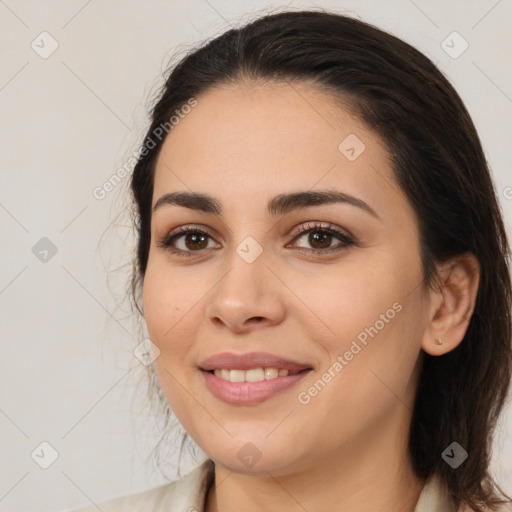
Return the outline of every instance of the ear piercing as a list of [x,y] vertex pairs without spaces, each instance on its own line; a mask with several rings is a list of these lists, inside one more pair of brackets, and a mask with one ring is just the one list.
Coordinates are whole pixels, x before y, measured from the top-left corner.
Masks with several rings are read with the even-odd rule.
[[443,343],[441,339],[437,338],[434,338],[435,344],[440,345]]

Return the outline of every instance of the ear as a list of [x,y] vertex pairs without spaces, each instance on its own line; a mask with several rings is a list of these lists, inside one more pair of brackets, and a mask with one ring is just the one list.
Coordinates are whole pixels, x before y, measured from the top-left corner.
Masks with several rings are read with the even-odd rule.
[[[480,275],[480,266],[478,261],[472,253],[463,253],[438,266],[439,279],[434,290],[430,290],[430,303],[429,320],[421,345],[424,351],[431,355],[436,356],[449,352],[459,345],[467,330],[475,305]],[[435,344],[436,337],[443,344]]]

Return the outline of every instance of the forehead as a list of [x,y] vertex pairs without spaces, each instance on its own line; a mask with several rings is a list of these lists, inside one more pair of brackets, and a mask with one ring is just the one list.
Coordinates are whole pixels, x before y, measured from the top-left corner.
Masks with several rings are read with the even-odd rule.
[[270,83],[264,84],[243,83],[217,87],[197,97],[197,105],[175,125],[163,144],[156,166],[154,196],[175,190],[211,191],[212,195],[223,196],[231,192],[240,198],[267,197],[287,191],[330,187],[354,194],[364,194],[368,201],[390,201],[397,190],[388,153],[380,137],[351,113],[341,100],[318,86],[304,83]]

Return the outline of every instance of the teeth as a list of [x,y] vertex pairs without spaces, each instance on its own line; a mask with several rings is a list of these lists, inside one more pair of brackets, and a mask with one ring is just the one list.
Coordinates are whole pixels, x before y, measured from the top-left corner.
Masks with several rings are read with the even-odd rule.
[[257,369],[252,369],[245,371],[245,380],[248,382],[256,382],[263,381],[265,377],[263,368],[255,368]]
[[265,368],[265,379],[267,380],[278,377],[278,369],[274,368]]
[[243,370],[229,370],[229,380],[232,382],[244,382],[246,379],[246,372]]
[[253,368],[255,369],[243,370],[235,369],[231,370],[223,369],[214,369],[214,375],[224,380],[232,382],[259,382],[265,380],[273,379],[278,377],[287,377],[290,373],[294,374],[299,372],[290,372],[286,369],[270,368]]

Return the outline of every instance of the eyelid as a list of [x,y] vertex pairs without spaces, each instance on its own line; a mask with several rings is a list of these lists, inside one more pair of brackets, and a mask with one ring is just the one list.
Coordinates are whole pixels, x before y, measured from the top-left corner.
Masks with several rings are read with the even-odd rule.
[[294,231],[295,234],[293,235],[294,239],[299,235],[316,229],[320,231],[324,230],[328,232],[332,232],[336,234],[336,236],[343,236],[347,239],[351,239],[355,241],[355,237],[347,230],[329,222],[319,221],[313,221],[302,222]]
[[[329,222],[317,221],[308,221],[299,225],[294,231],[290,244],[310,232],[325,232],[338,239],[341,242],[335,246],[322,249],[295,247],[300,252],[311,255],[326,255],[331,253],[340,252],[350,246],[356,245],[356,239],[348,230],[334,225]],[[188,234],[193,233],[205,235],[216,243],[215,237],[211,235],[208,228],[195,224],[189,224],[178,227],[172,230],[157,241],[157,246],[163,248],[176,255],[183,256],[192,256],[194,252],[198,255],[202,255],[206,252],[206,248],[197,251],[184,251],[180,249],[176,249],[172,247],[172,242],[177,239]]]
[[[210,229],[198,224],[188,224],[186,225],[180,226],[161,236],[157,238],[156,244],[158,247],[170,250],[171,242],[178,238],[182,235],[186,235],[190,233],[199,233],[205,235],[216,242],[214,236],[210,233]],[[178,252],[183,253],[183,251],[177,250],[175,251]],[[194,251],[184,251],[191,253]]]
[[338,239],[340,242],[334,246],[323,249],[296,247],[296,250],[307,255],[312,255],[327,256],[336,253],[340,253],[352,246],[356,246],[357,244],[356,238],[347,230],[327,222],[325,226],[322,221],[310,221],[300,225],[298,228],[298,232],[293,237],[292,243],[311,232],[325,232]]

